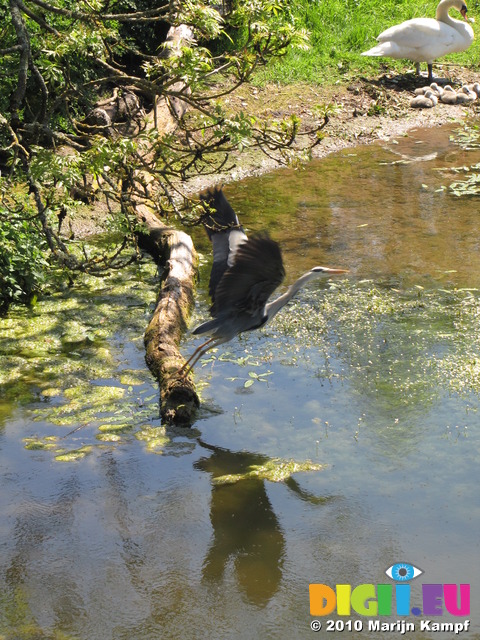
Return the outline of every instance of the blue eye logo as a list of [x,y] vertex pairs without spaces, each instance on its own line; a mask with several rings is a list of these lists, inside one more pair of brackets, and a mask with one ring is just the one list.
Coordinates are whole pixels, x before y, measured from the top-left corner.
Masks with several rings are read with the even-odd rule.
[[410,564],[406,563],[396,563],[388,568],[385,572],[387,576],[398,582],[407,582],[419,576],[424,573],[422,570]]

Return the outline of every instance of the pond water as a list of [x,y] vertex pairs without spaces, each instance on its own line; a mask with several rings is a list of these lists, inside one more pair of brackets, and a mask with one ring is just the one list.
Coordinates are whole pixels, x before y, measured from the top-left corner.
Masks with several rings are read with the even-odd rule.
[[[421,629],[422,615],[398,616],[393,598],[392,615],[380,618],[357,615],[312,617],[309,610],[309,584],[394,584],[384,570],[400,561],[419,567],[425,574],[411,582],[411,607],[422,607],[422,584],[471,584],[471,613],[463,616],[430,616],[436,623],[471,621],[461,638],[480,638],[479,448],[480,336],[480,220],[476,196],[456,196],[474,183],[474,167],[480,160],[476,134],[440,129],[411,132],[408,137],[334,154],[301,170],[284,170],[229,186],[225,192],[249,231],[267,229],[282,245],[288,283],[316,264],[350,268],[350,274],[337,280],[311,283],[266,329],[241,337],[205,358],[195,370],[203,404],[194,429],[165,431],[158,421],[157,389],[144,364],[143,333],[155,300],[156,274],[149,264],[133,267],[128,277],[116,273],[108,282],[90,282],[0,320],[0,445],[2,469],[0,480],[0,638],[41,638],[95,640],[202,638],[312,638],[311,620],[325,620],[360,621],[363,630],[341,632],[341,638],[403,637],[401,629],[382,633],[368,628],[368,620],[407,621],[416,627],[404,634],[414,640],[454,636]],[[197,244],[204,253],[195,322],[207,316],[208,245],[201,234]],[[189,354],[199,342],[187,335],[182,348]]]

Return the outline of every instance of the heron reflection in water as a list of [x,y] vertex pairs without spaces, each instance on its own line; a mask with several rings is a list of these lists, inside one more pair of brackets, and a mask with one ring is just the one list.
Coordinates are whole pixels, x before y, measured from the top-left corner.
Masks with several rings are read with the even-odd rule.
[[285,293],[272,301],[268,300],[286,276],[279,245],[265,233],[247,237],[233,209],[226,198],[221,188],[214,188],[201,197],[207,209],[203,222],[213,248],[213,262],[209,284],[209,293],[212,300],[210,311],[212,318],[195,328],[192,333],[196,335],[209,335],[210,337],[196,349],[179,372],[186,377],[194,365],[208,350],[229,341],[242,332],[261,328],[279,312],[307,282],[315,278],[347,273],[347,270],[317,266],[305,273],[292,284]]
[[[271,460],[267,455],[245,451],[231,451],[198,439],[198,444],[211,453],[194,462],[194,468],[209,474],[212,479],[212,494],[210,504],[210,520],[213,532],[210,546],[203,563],[202,574],[204,582],[214,585],[217,589],[221,588],[226,575],[233,575],[239,588],[249,602],[261,607],[266,607],[281,586],[284,570],[284,562],[287,551],[284,531],[270,499],[266,480],[249,474],[252,470],[268,464]],[[296,479],[290,476],[281,484],[306,505],[321,507],[337,500],[337,496],[318,496],[303,488]],[[231,481],[217,482],[224,476],[237,477]]]

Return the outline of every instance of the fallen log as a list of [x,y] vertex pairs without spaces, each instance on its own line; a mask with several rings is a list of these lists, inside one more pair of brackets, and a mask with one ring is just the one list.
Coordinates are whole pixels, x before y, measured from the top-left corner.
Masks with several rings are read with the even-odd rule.
[[187,320],[194,301],[194,283],[196,278],[198,258],[192,240],[188,234],[163,225],[147,207],[140,205],[135,208],[137,219],[144,224],[143,243],[158,264],[163,267],[161,278],[162,282],[154,313],[147,327],[144,338],[147,365],[159,383],[160,393],[160,414],[164,423],[172,425],[191,426],[200,403],[191,376],[184,377],[178,373],[185,361],[178,348],[180,340],[187,327]]
[[[178,349],[180,340],[187,327],[187,322],[193,303],[198,260],[192,240],[188,234],[165,226],[142,201],[134,196],[132,200],[136,217],[146,230],[142,240],[162,271],[162,282],[154,313],[147,327],[144,338],[147,365],[159,383],[160,395],[160,413],[163,423],[171,425],[191,426],[200,402],[190,375],[184,377],[178,373],[185,361]],[[184,115],[187,105],[178,98],[167,99],[165,96],[154,100],[153,126],[163,134],[176,130],[178,119]],[[189,27],[182,25],[169,29],[164,56],[175,55],[181,46],[193,42],[193,33]],[[174,88],[180,93],[189,94],[190,89],[182,84]],[[150,182],[150,178],[144,175],[146,182]],[[145,148],[145,158],[150,153]]]

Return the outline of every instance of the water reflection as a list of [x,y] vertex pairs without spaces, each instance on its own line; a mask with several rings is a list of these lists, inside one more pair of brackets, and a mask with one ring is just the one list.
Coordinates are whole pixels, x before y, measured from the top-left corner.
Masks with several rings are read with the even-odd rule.
[[[413,131],[397,144],[385,143],[384,147],[360,147],[354,152],[347,150],[310,164],[302,171],[287,170],[257,179],[249,179],[226,189],[226,194],[240,218],[250,229],[268,228],[283,248],[288,279],[293,280],[314,264],[333,264],[340,262],[361,278],[381,278],[406,287],[414,282],[454,283],[458,286],[480,286],[480,254],[478,250],[480,220],[471,199],[454,197],[446,189],[453,179],[452,165],[460,167],[475,165],[480,159],[479,150],[468,151],[453,146],[449,138],[450,129],[440,127],[427,131]],[[406,157],[410,161],[399,164],[398,157]]]
[[[210,519],[213,530],[212,541],[203,565],[203,579],[219,583],[232,562],[238,582],[245,597],[258,606],[266,606],[281,584],[285,547],[284,534],[268,497],[264,480],[247,477],[236,481],[213,485],[210,507]],[[261,467],[270,461],[267,456],[245,452],[234,452],[199,441],[201,446],[211,451],[211,455],[197,461],[193,467],[210,474],[213,480],[234,474],[245,475],[255,467]],[[290,476],[285,483],[298,497],[313,504],[326,504],[330,499],[316,496],[302,488],[294,478]]]
[[[473,595],[480,587],[478,572],[480,511],[477,485],[479,448],[479,292],[461,290],[480,286],[479,219],[470,199],[454,199],[443,187],[450,175],[441,167],[477,161],[478,151],[469,156],[449,143],[448,132],[436,130],[379,147],[343,152],[298,172],[285,171],[229,187],[227,194],[251,231],[267,227],[282,244],[290,280],[317,263],[351,266],[355,274],[336,286],[309,287],[265,330],[228,343],[229,358],[197,368],[201,388],[205,410],[191,434],[158,431],[156,389],[145,370],[142,337],[156,289],[153,275],[132,277],[127,290],[101,291],[92,310],[90,290],[72,301],[68,313],[58,308],[37,316],[33,327],[22,317],[9,318],[22,328],[22,337],[12,337],[8,323],[0,325],[3,344],[0,368],[6,382],[0,392],[2,473],[0,477],[0,636],[12,639],[173,640],[188,632],[191,637],[241,640],[309,637],[308,583],[377,584],[386,581],[385,568],[401,559],[423,568],[426,583],[471,583]],[[279,457],[317,463],[323,471],[298,474],[279,483],[252,476],[252,471]],[[70,463],[55,462],[51,449],[26,450],[23,437],[54,437],[66,448],[94,444],[89,455]],[[81,312],[83,338],[72,351],[59,325]],[[471,629],[463,638],[479,638],[480,619],[472,601]],[[268,373],[265,384],[258,380],[243,394],[250,373]],[[342,632],[342,638],[361,640],[372,634]],[[412,604],[419,604],[420,581],[412,589]],[[119,439],[98,440],[105,432]],[[417,629],[410,640],[426,637]]]
[[[213,530],[212,541],[203,565],[203,579],[220,582],[230,562],[233,562],[234,571],[241,589],[247,599],[260,606],[265,606],[278,589],[281,581],[285,542],[283,533],[266,492],[264,480],[247,479],[231,484],[213,486],[210,507],[210,519]],[[234,453],[211,446],[212,452],[211,457],[199,459],[194,468],[210,473],[214,478],[232,473],[245,473],[250,464],[262,464],[266,458],[245,453]]]
[[[75,507],[80,495],[80,487],[76,478],[72,477],[62,482],[53,501],[36,499],[32,496],[28,499],[19,502],[11,533],[11,551],[4,555],[0,583],[0,598],[7,627],[17,629],[21,638],[28,628],[35,629],[38,613],[39,602],[48,602],[49,615],[62,621],[62,625],[66,629],[70,628],[78,617],[83,614],[85,604],[80,595],[75,572],[65,572],[61,553],[56,557],[51,557],[47,566],[43,566],[43,555],[53,540],[57,546],[57,554],[65,535],[70,536],[74,528],[75,516]],[[47,595],[47,590],[54,597],[50,599]],[[42,567],[38,576],[36,567]],[[32,591],[36,597],[30,598]],[[42,587],[46,591],[41,595]]]

